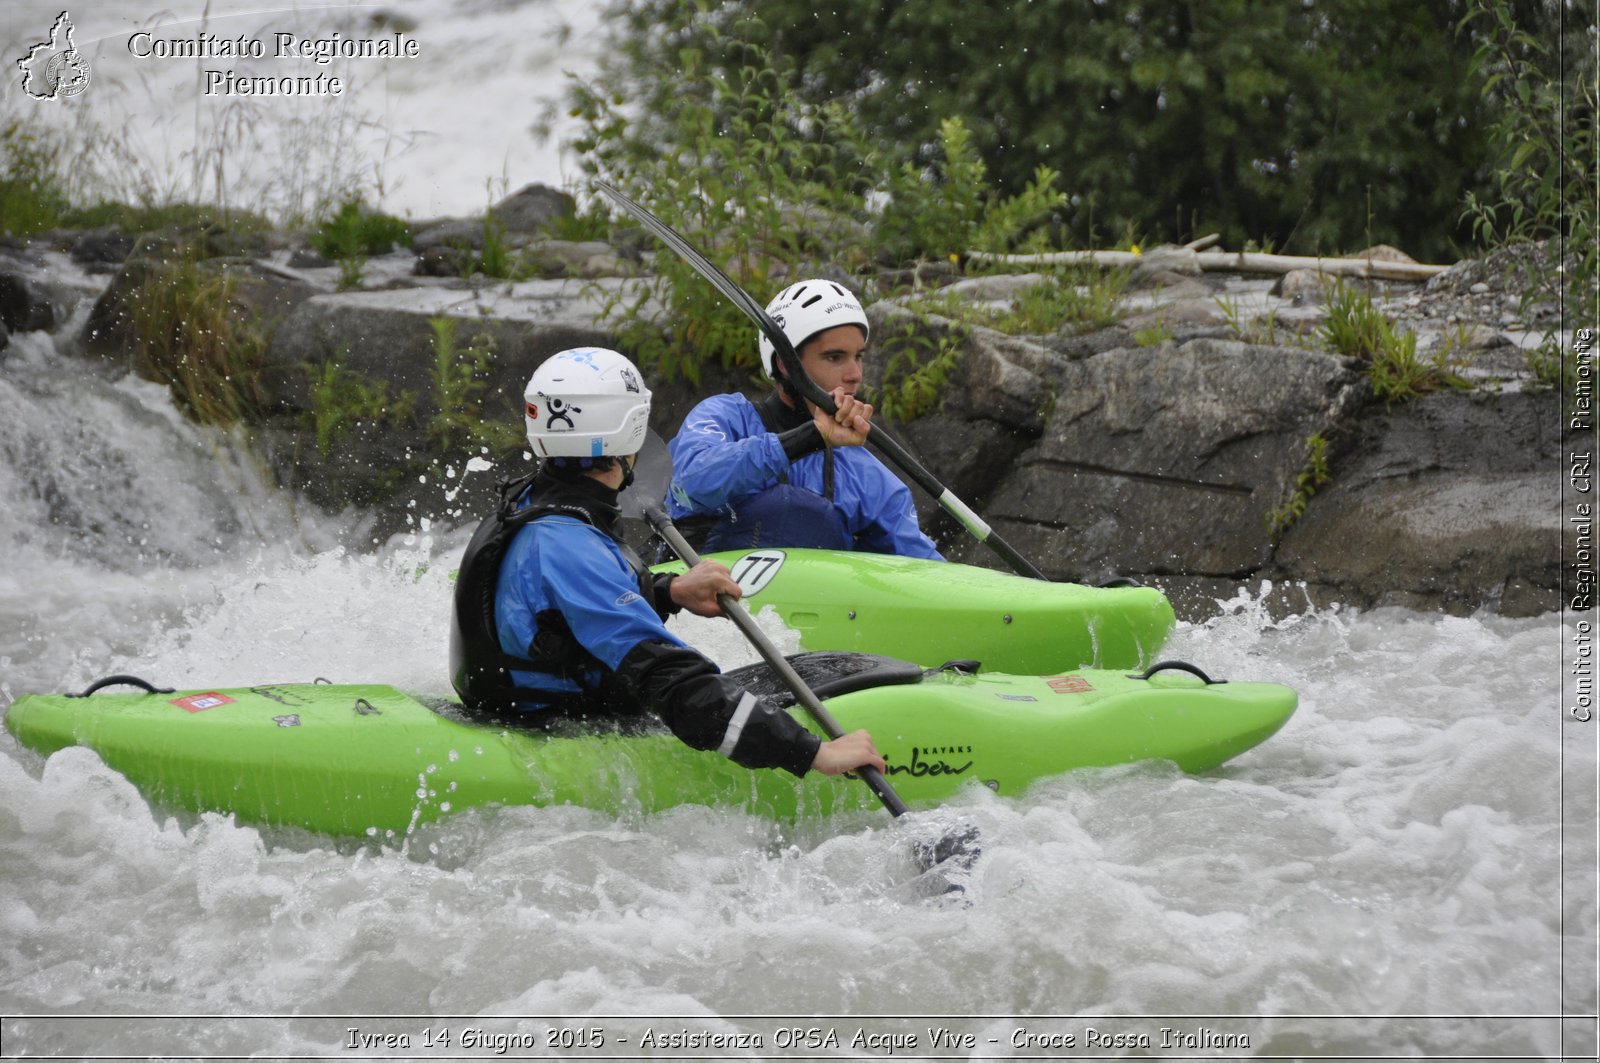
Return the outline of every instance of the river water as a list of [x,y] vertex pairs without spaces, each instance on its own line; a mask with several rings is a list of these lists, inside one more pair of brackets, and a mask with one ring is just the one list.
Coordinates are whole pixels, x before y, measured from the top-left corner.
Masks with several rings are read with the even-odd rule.
[[[70,749],[45,760],[0,733],[0,1056],[187,1058],[1121,1058],[1594,1058],[1596,1002],[1596,731],[1564,713],[1560,617],[1523,620],[1324,608],[1277,619],[1242,591],[1211,622],[1180,626],[1166,652],[1228,677],[1281,681],[1300,691],[1301,709],[1279,735],[1217,771],[1193,778],[1158,763],[1072,773],[1013,798],[977,790],[906,825],[869,811],[786,826],[721,808],[610,818],[575,809],[468,812],[421,830],[399,845],[360,845],[153,808],[91,753]],[[60,355],[47,335],[15,335],[0,366],[0,706],[28,691],[75,689],[117,671],[188,687],[326,678],[443,691],[449,578],[466,531],[428,526],[376,543],[363,513],[320,514],[267,486],[248,452],[182,421],[162,388]],[[426,0],[423,46],[477,66],[392,69],[388,88],[432,134],[393,209],[419,214],[479,209],[483,174],[551,180],[505,146],[471,157],[450,134],[499,135],[456,117],[463,92],[498,119],[557,39],[510,32],[538,4]],[[984,850],[960,896],[939,894],[916,874],[910,840],[958,819],[978,826]],[[172,71],[104,54],[96,84],[184,94]],[[755,659],[730,626],[688,618],[678,629],[728,667]],[[57,12],[31,0],[1,14],[7,39],[30,40]],[[95,96],[106,126],[124,119],[110,91]],[[209,134],[196,108],[186,165]],[[86,39],[92,11],[73,10]]]

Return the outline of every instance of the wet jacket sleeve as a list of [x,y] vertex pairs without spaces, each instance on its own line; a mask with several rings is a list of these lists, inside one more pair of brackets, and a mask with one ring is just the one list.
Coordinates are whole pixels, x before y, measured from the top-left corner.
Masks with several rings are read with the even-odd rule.
[[550,602],[559,608],[575,638],[621,680],[630,695],[659,714],[676,736],[693,748],[718,751],[743,766],[754,768],[780,767],[801,776],[809,769],[821,742],[785,712],[752,695],[717,671],[715,664],[671,634],[656,613],[656,603],[646,600],[628,563],[600,532],[576,523],[541,530],[550,534],[541,544],[540,577]]
[[669,515],[676,519],[691,515],[708,515],[773,483],[790,468],[790,455],[785,451],[785,440],[767,431],[754,406],[740,394],[716,395],[700,403],[686,416],[681,430],[668,446],[673,458],[674,476],[668,500]]
[[787,713],[720,674],[711,662],[690,648],[661,642],[644,642],[634,647],[621,662],[616,674],[640,700],[652,706],[678,738],[693,748],[718,751],[746,768],[781,768],[801,777],[808,771],[822,742]]
[[638,643],[648,640],[683,645],[665,626],[656,602],[643,597],[637,576],[607,537],[587,525],[546,518],[532,562],[541,591],[539,607],[559,610],[574,638],[607,668],[615,672],[625,655]]

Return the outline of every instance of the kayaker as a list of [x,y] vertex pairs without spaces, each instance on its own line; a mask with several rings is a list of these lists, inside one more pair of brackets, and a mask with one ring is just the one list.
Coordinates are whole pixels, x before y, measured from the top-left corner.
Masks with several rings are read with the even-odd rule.
[[781,546],[857,550],[943,560],[935,545],[919,528],[910,490],[865,448],[874,408],[855,397],[862,380],[870,324],[859,301],[846,287],[829,280],[812,278],[779,291],[767,308],[799,355],[803,370],[836,401],[837,412],[831,415],[801,398],[769,338],[759,335],[761,366],[775,389],[757,404],[738,392],[713,396],[693,407],[670,446],[675,471],[667,511],[705,551]]
[[454,600],[451,652],[452,683],[467,708],[483,713],[556,713],[617,716],[653,709],[688,746],[720,752],[748,768],[779,767],[801,776],[810,768],[832,775],[867,765],[886,767],[864,729],[824,743],[780,709],[721,675],[715,664],[666,629],[664,618],[684,607],[701,616],[721,616],[717,595],[741,596],[725,565],[706,560],[679,577],[653,575],[617,534],[618,494],[631,483],[638,452],[646,439],[651,394],[636,366],[619,353],[598,347],[557,352],[538,367],[525,390],[525,423],[530,444],[540,463],[534,472],[501,487],[502,503],[478,528],[462,559]]

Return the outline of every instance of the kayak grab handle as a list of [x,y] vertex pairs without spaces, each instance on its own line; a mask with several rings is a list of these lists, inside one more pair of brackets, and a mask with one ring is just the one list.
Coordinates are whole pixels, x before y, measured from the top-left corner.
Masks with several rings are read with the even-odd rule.
[[1214,680],[1198,667],[1190,663],[1178,660],[1171,660],[1156,663],[1149,667],[1144,673],[1135,675],[1131,674],[1127,677],[1132,679],[1147,680],[1159,672],[1171,670],[1186,672],[1200,678],[1208,685],[1216,685],[1225,684],[1227,680]]
[[160,688],[153,685],[144,679],[130,675],[114,675],[102,678],[94,682],[82,692],[78,694],[66,694],[65,697],[85,698],[106,687],[116,685],[131,685],[141,688],[148,693],[174,693],[174,688]]

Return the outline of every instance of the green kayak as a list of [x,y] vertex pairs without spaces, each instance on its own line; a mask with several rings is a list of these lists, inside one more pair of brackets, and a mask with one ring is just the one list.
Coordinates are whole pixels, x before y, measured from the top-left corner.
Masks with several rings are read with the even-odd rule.
[[[856,780],[743,769],[717,754],[695,751],[646,720],[627,730],[591,730],[569,720],[542,730],[471,721],[448,699],[414,697],[387,686],[292,683],[236,689],[118,692],[22,696],[9,708],[5,724],[23,745],[46,755],[71,745],[88,746],[159,807],[233,814],[240,822],[296,826],[333,835],[395,837],[454,811],[485,806],[578,805],[610,813],[655,811],[686,804],[737,806],[783,818],[871,805],[871,792]],[[928,807],[971,785],[1018,797],[1035,781],[1077,768],[1156,759],[1203,772],[1257,745],[1281,728],[1297,706],[1294,691],[1275,684],[1211,681],[1185,664],[1156,665],[1148,674],[1078,669],[1044,675],[972,674],[865,655],[801,654],[793,660],[845,729],[868,727],[888,764],[887,779],[911,807]],[[740,679],[770,693],[770,674],[753,665]]]
[[[766,549],[706,555],[726,565],[744,590],[744,602],[753,613],[771,607],[799,636],[803,650],[863,652],[898,658],[931,667],[956,658],[977,658],[986,670],[1020,675],[1081,668],[1138,669],[1153,663],[1175,624],[1173,608],[1161,591],[1141,586],[1095,587],[1037,580],[969,565],[887,555],[803,549]],[[658,566],[658,571],[683,571],[681,563]]]

